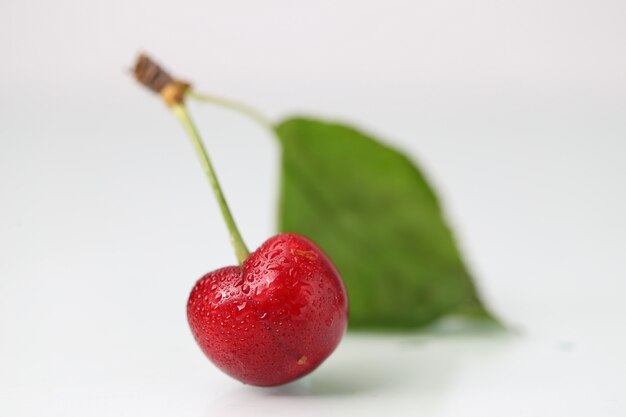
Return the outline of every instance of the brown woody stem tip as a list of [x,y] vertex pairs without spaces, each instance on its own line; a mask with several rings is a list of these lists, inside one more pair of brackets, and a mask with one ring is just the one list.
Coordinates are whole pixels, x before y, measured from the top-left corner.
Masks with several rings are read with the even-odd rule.
[[170,76],[170,74],[154,61],[144,54],[140,54],[137,59],[133,71],[133,73],[136,80],[147,88],[160,95],[168,106],[175,104],[182,104],[184,100],[184,96],[186,92],[190,87],[188,83],[177,80]]

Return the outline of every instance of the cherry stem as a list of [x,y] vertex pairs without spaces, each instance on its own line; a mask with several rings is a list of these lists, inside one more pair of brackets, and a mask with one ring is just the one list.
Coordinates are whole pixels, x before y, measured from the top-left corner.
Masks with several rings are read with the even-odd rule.
[[193,91],[191,88],[186,91],[186,95],[190,98],[209,103],[237,112],[250,118],[275,135],[276,134],[273,123],[264,115],[259,111],[252,107],[244,103],[229,99],[212,95],[203,94]]
[[215,171],[212,165],[205,147],[184,103],[180,102],[171,105],[170,108],[183,127],[190,138],[204,170],[208,178],[226,224],[231,238],[231,243],[235,251],[236,256],[240,265],[248,258],[249,252],[243,240],[234,220],[224,196]]

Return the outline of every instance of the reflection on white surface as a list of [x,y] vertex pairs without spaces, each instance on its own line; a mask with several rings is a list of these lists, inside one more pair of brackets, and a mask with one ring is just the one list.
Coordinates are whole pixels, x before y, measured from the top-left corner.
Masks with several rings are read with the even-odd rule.
[[258,388],[243,385],[221,373],[207,361],[193,343],[183,320],[163,324],[136,335],[127,328],[89,330],[88,325],[84,334],[60,330],[58,337],[44,334],[41,345],[23,344],[16,350],[21,341],[38,339],[26,329],[13,329],[10,342],[0,345],[0,362],[3,372],[0,376],[0,405],[3,415],[18,416],[182,416],[198,417],[221,416],[338,416],[358,414],[363,416],[410,415],[434,417],[555,415],[560,416],[618,416],[625,407],[623,393],[626,365],[623,359],[626,340],[615,323],[579,322],[576,330],[564,328],[548,336],[534,333],[436,331],[411,335],[383,335],[349,334],[334,354],[310,376],[285,386],[270,388]]

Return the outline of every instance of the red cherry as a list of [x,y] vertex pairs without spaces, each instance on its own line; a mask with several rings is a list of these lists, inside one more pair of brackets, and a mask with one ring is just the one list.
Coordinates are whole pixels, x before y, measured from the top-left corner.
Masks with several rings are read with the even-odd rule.
[[273,236],[247,258],[241,266],[230,266],[209,273],[198,280],[190,295],[187,306],[189,324],[196,340],[207,357],[224,372],[246,384],[262,386],[273,386],[290,382],[309,373],[319,366],[336,348],[345,332],[348,318],[348,304],[345,289],[338,273],[332,263],[320,249],[305,237],[288,233]]
[[[157,64],[144,56],[140,56],[135,67],[135,77],[144,85],[160,94],[191,140],[215,196],[231,238],[239,266],[226,267],[207,274],[198,280],[190,295],[187,305],[187,316],[193,335],[203,351],[213,363],[226,373],[247,384],[269,386],[287,383],[308,374],[321,364],[336,348],[346,330],[348,315],[348,302],[344,286],[335,267],[320,249],[304,237],[293,234],[279,234],[269,239],[256,251],[250,254],[236,225],[205,147],[185,105],[185,97],[200,98],[187,83],[175,80]],[[240,109],[273,131],[272,124],[247,108],[231,103],[228,107]]]

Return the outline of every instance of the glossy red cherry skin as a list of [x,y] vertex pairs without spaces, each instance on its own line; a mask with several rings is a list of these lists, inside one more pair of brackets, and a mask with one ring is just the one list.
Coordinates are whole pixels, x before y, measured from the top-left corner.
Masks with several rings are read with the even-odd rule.
[[320,365],[336,348],[345,332],[348,318],[348,304],[345,289],[338,272],[324,253],[309,240],[296,234],[286,233],[271,237],[240,266],[230,266],[208,273],[197,282],[190,295],[187,307],[188,320],[194,337],[207,357],[221,370],[244,383],[259,386],[272,386],[287,383],[308,374]]

